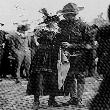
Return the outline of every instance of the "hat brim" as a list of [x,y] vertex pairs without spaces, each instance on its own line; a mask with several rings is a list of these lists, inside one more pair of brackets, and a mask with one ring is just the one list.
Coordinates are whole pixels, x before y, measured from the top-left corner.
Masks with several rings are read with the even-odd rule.
[[[61,14],[74,13],[76,12],[74,11],[72,11],[68,12],[70,11],[66,12],[64,10],[60,10],[56,12],[56,14],[60,13]],[[77,7],[77,10],[78,12],[83,10],[85,8],[83,7]]]
[[43,24],[48,25],[49,24],[53,24],[55,22],[44,23],[46,22],[41,22],[39,23],[38,24],[38,25],[42,25]]

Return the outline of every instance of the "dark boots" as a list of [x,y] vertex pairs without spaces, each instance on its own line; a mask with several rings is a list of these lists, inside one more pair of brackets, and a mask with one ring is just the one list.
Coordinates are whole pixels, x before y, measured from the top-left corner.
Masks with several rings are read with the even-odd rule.
[[40,104],[39,100],[39,96],[34,95],[34,99],[33,106],[33,110],[38,110],[39,108],[39,104]]
[[[55,101],[55,96],[50,96],[48,102],[48,106],[53,107],[59,107],[58,103]],[[33,110],[38,110],[39,108],[39,104],[40,104],[39,100],[39,96],[34,95]]]
[[58,103],[55,101],[55,96],[51,96],[50,94],[48,102],[48,106],[57,107],[59,107]]

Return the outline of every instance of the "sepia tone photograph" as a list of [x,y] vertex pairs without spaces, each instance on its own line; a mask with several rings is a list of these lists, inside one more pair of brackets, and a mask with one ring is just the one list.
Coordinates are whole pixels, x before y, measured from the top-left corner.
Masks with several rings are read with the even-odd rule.
[[110,0],[0,0],[0,110],[110,110]]

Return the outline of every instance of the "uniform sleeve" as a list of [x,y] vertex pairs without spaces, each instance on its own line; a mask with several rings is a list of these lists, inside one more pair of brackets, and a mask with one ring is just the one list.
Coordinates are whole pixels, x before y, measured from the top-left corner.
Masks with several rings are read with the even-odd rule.
[[84,29],[83,35],[85,42],[91,44],[92,42],[92,36],[90,32],[91,27],[89,25],[85,23],[83,27]]

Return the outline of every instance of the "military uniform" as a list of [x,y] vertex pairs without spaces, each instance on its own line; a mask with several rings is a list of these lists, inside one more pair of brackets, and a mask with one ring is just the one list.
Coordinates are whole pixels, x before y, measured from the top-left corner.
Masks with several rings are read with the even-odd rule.
[[66,47],[66,49],[69,53],[70,54],[69,56],[70,68],[67,74],[67,76],[64,85],[64,92],[68,93],[66,94],[70,93],[70,97],[71,97],[69,101],[68,101],[63,105],[79,105],[77,104],[81,101],[84,88],[84,84],[85,82],[84,78],[85,76],[84,74],[87,68],[88,62],[89,49],[92,48],[90,44],[91,41],[88,32],[90,30],[89,26],[85,23],[80,20],[82,19],[77,19],[76,16],[80,10],[81,11],[85,7],[76,7],[78,6],[74,3],[69,3],[65,5],[62,10],[60,10],[56,13],[61,13],[65,19],[66,20],[61,20],[59,23],[60,31],[60,35],[58,35],[60,40],[56,40],[61,42],[59,43],[59,45],[62,41],[63,47]]
[[53,67],[53,62],[55,62],[55,59],[53,59],[53,53],[52,55],[53,49],[52,37],[53,37],[55,33],[51,31],[45,30],[41,29],[43,30],[40,30],[40,34],[38,39],[37,40],[39,44],[37,47],[37,50],[35,54],[34,55],[31,65],[30,70],[30,74],[29,81],[27,87],[27,93],[32,95],[37,95],[37,96],[41,95],[45,95],[56,94],[58,89],[57,84],[57,74],[56,69],[57,71],[57,64],[55,70]]
[[27,94],[31,94],[34,95],[34,101],[33,106],[35,110],[39,108],[39,96],[42,95],[49,95],[48,105],[51,106],[56,106],[58,105],[56,101],[55,100],[55,96],[56,96],[58,91],[57,76],[57,65],[54,66],[54,61],[55,63],[57,62],[56,57],[52,56],[54,55],[54,51],[53,38],[55,34],[54,29],[55,26],[54,25],[59,19],[59,17],[55,16],[49,16],[46,9],[44,8],[40,11],[44,16],[44,21],[40,23],[39,24],[39,25],[44,24],[46,24],[45,28],[37,31],[38,30],[33,30],[38,32],[36,33],[38,37],[36,44],[38,41],[39,45],[37,46],[37,50],[34,55],[32,61],[30,69],[30,76],[29,81],[27,87]]
[[[80,86],[80,84],[84,85],[85,81],[84,79],[85,77],[84,72],[86,71],[88,64],[88,56],[90,51],[84,47],[84,45],[89,44],[91,42],[90,37],[88,33],[89,29],[90,29],[88,25],[83,22],[82,22],[79,20],[62,20],[59,22],[60,32],[60,33],[56,35],[56,39],[53,41],[57,44],[55,44],[56,48],[56,51],[54,52],[58,52],[58,46],[60,47],[62,42],[68,42],[74,46],[69,47],[71,48],[66,48],[66,50],[70,53],[69,60],[70,64],[70,68],[65,81],[64,86],[64,92],[67,96],[69,92],[72,92],[73,97],[72,95],[71,97],[77,98],[79,96],[75,95],[77,94],[76,91],[75,79],[77,79],[77,84],[78,84],[77,86]],[[80,92],[81,92],[81,89],[78,87]],[[73,92],[74,91],[74,94]]]

